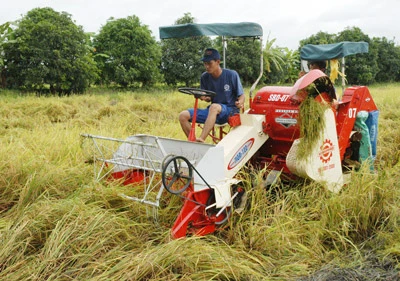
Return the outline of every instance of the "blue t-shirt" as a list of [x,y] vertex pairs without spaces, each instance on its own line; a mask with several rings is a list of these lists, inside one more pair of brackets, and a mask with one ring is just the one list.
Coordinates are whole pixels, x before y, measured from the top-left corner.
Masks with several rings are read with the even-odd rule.
[[200,84],[201,88],[207,90],[214,91],[217,95],[212,99],[212,103],[218,103],[227,105],[229,107],[235,107],[235,103],[238,97],[244,94],[243,88],[238,74],[236,71],[228,69],[222,69],[222,73],[217,79],[213,78],[211,74],[205,72],[201,75]]

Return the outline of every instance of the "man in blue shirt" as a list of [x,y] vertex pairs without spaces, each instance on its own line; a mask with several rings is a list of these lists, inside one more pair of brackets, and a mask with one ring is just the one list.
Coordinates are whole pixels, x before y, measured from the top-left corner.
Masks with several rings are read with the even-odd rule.
[[[228,122],[229,116],[239,112],[244,106],[245,97],[242,85],[237,71],[221,68],[220,63],[220,55],[216,49],[210,48],[206,49],[202,58],[206,71],[201,75],[200,86],[203,89],[215,92],[216,96],[212,98],[208,96],[201,96],[200,99],[212,103],[206,109],[197,109],[196,122],[199,123],[205,123],[201,134],[196,140],[198,142],[204,142],[210,132],[216,123],[221,124]],[[179,119],[182,129],[187,136],[189,136],[191,128],[191,122],[194,112],[193,108],[180,112]]]

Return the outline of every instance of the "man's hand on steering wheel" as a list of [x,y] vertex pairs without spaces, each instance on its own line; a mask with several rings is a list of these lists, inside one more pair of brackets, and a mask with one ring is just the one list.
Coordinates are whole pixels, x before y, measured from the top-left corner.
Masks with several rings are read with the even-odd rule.
[[211,97],[209,96],[200,96],[200,100],[207,102],[211,102]]

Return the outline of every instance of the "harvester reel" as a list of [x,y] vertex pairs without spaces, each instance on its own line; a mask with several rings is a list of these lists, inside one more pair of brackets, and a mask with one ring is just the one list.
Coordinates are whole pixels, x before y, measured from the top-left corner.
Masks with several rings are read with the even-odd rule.
[[198,88],[182,87],[177,89],[182,93],[186,94],[193,95],[197,98],[200,98],[201,96],[212,97],[213,97],[217,94],[213,91],[211,91]]
[[193,167],[189,161],[189,160],[184,157],[180,156],[174,156],[168,155],[163,163],[162,168],[162,182],[167,191],[173,194],[179,194],[185,191],[190,185],[193,178]]

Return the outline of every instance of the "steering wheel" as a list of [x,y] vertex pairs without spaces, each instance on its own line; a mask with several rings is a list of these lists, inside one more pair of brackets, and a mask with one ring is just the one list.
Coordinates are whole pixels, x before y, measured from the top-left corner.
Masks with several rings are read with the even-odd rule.
[[167,191],[173,194],[179,194],[186,190],[189,186],[192,180],[193,176],[193,167],[189,161],[189,160],[182,156],[176,156],[172,157],[170,155],[166,157],[165,162],[163,160],[162,169],[162,182]]
[[202,96],[210,97],[214,97],[216,94],[214,91],[206,90],[198,88],[182,87],[177,89],[184,94],[194,95],[197,99],[198,98]]

